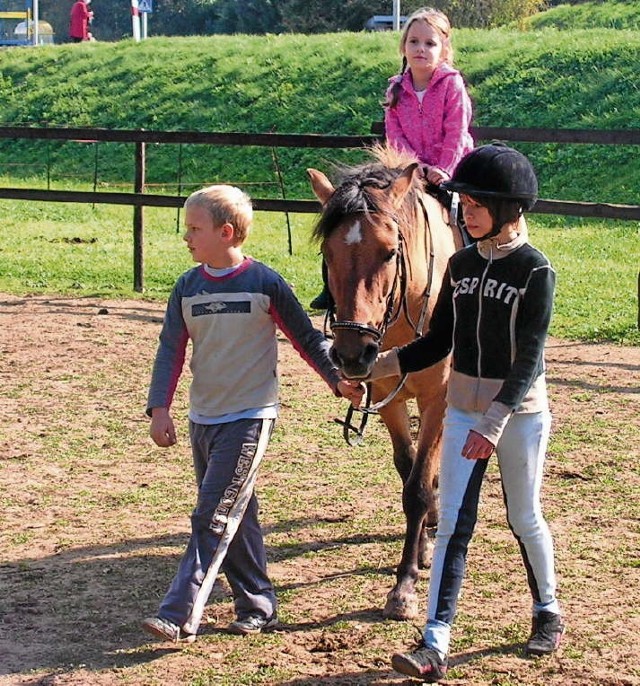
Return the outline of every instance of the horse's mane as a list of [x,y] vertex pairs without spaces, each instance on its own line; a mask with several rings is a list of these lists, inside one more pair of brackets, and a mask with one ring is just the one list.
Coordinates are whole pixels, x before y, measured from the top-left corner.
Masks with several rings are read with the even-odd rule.
[[[326,205],[312,232],[313,239],[320,242],[327,238],[331,233],[347,216],[360,213],[378,213],[390,215],[400,214],[392,205],[386,194],[372,192],[388,189],[407,166],[418,162],[417,158],[409,153],[397,150],[389,145],[374,144],[368,150],[373,161],[355,166],[346,166],[338,168],[338,180],[335,191]],[[415,206],[415,193],[422,189],[422,180],[416,175],[411,189],[404,204],[406,212],[412,212]]]

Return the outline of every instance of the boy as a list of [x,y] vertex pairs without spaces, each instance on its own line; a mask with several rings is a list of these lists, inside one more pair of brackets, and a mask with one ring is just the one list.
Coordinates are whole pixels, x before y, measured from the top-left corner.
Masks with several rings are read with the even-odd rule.
[[322,377],[336,394],[359,404],[363,390],[340,379],[328,355],[328,345],[322,333],[315,329],[282,276],[259,262],[243,255],[242,247],[252,223],[251,199],[238,188],[219,184],[194,192],[185,202],[185,240],[195,262],[201,263],[178,278],[169,300],[152,375],[146,414],[151,416],[150,436],[158,446],[168,447],[176,443],[176,433],[169,409],[183,364],[188,339],[192,340],[189,428],[198,492],[189,544],[170,587],[160,605],[158,615],[144,620],[142,629],[164,640],[194,642],[203,613],[219,569],[224,572],[232,589],[237,619],[228,626],[230,633],[253,634],[277,626],[276,597],[266,569],[266,553],[258,519],[258,505],[254,490],[257,470],[265,453],[277,414],[278,400],[276,323],[303,357]]

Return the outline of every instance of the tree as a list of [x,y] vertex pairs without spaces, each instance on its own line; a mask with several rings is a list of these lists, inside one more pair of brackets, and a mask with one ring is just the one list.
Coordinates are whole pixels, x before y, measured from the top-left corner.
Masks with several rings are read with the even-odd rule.
[[238,33],[260,34],[281,32],[283,28],[282,23],[281,0],[219,0],[214,4],[217,17],[213,24],[214,33],[223,33],[227,34]]
[[[214,24],[216,17],[217,0],[153,0],[154,11],[149,18],[151,33],[157,35],[189,35],[214,32]],[[131,37],[132,33],[131,10],[130,0],[93,0],[91,7],[95,16],[92,31],[98,40],[108,41]],[[74,0],[40,0],[40,17],[52,23],[58,44],[67,41],[70,11]]]
[[338,31],[357,31],[362,30],[367,19],[374,14],[390,14],[391,0],[379,0],[372,2],[368,0],[282,0],[283,24],[287,31],[299,33],[322,33]]
[[[258,34],[287,32],[304,33],[317,33],[362,30],[368,18],[375,14],[392,14],[392,0],[154,0],[154,11],[149,18],[150,35],[198,35],[243,33]],[[403,14],[407,15],[426,4],[436,7],[448,15],[454,27],[490,27],[524,19],[547,6],[547,0],[422,0],[403,0],[401,6]],[[93,0],[92,6],[95,16],[92,31],[98,40],[118,40],[131,36],[130,0]],[[70,10],[74,0],[40,0],[40,16],[51,23],[56,35],[56,42],[67,41]]]

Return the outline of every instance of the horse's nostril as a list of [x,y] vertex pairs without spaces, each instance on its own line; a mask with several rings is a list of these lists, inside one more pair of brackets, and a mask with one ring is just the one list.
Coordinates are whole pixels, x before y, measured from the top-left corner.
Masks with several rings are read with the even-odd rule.
[[375,343],[371,343],[362,347],[358,347],[353,350],[335,346],[331,348],[330,355],[334,364],[345,373],[355,378],[359,378],[368,375],[377,357],[379,346]]
[[371,363],[372,365],[377,357],[379,350],[379,345],[375,343],[371,343],[365,346],[362,357],[364,362],[368,364]]
[[339,368],[341,368],[343,364],[341,357],[335,347],[330,348],[330,356],[333,363]]

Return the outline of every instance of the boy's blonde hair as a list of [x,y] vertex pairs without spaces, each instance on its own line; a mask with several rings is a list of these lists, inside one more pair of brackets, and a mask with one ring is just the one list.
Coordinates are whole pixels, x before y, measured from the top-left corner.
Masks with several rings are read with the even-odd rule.
[[234,227],[235,244],[240,245],[246,240],[252,224],[253,216],[253,210],[250,197],[240,189],[230,185],[220,184],[206,187],[192,193],[187,199],[184,205],[185,209],[196,206],[203,208],[211,217],[216,228],[228,222]]
[[423,7],[411,14],[404,26],[400,39],[400,54],[404,56],[404,51],[410,27],[417,21],[423,21],[437,31],[442,41],[442,61],[453,66],[453,49],[451,41],[451,36],[452,28],[449,20],[446,14],[439,10],[429,7]]

